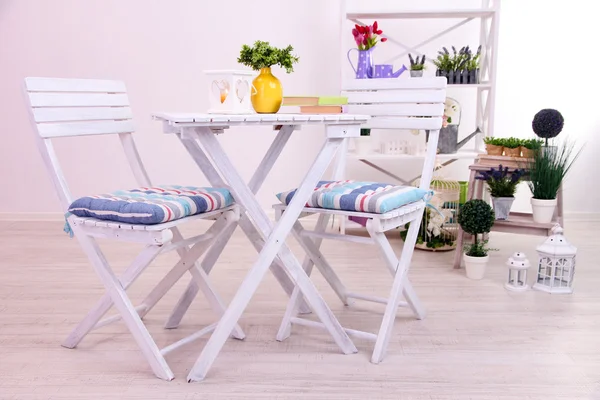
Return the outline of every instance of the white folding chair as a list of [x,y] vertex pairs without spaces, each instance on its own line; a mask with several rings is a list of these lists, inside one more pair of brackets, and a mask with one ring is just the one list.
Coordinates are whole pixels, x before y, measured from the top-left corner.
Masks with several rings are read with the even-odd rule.
[[[407,277],[413,252],[426,203],[424,199],[381,214],[306,207],[300,218],[310,215],[319,214],[315,230],[306,230],[298,219],[292,231],[308,255],[302,266],[310,275],[313,265],[317,267],[344,305],[349,305],[350,298],[386,304],[386,308],[378,334],[350,329],[346,329],[347,334],[376,342],[371,361],[378,364],[384,357],[391,335],[398,306],[409,306],[418,319],[425,318],[425,311]],[[349,112],[371,115],[372,119],[362,128],[401,129],[415,129],[429,131],[429,138],[419,187],[428,191],[434,170],[439,133],[442,123],[446,93],[446,80],[442,78],[388,79],[358,80],[349,84],[345,89],[349,104]],[[388,297],[371,296],[348,291],[320,251],[322,239],[333,239],[356,243],[376,244],[379,249],[385,263],[393,278],[392,288]],[[353,216],[367,219],[366,227],[370,238],[326,232],[327,223],[331,215],[347,218]],[[301,296],[297,288],[292,295],[277,335],[277,340],[281,341],[289,337],[292,324],[314,327],[320,327],[319,323],[298,316],[298,306]],[[389,230],[397,228],[411,222],[401,256],[397,257],[385,234]],[[337,161],[335,181],[341,178],[345,154],[341,154]],[[285,211],[286,205],[274,205],[277,219]]]
[[[190,274],[219,317],[224,313],[225,306],[209,282],[208,275],[216,260],[199,268],[195,261],[224,234],[228,234],[230,226],[238,221],[240,214],[238,206],[234,204],[227,207],[163,223],[151,225],[122,223],[87,217],[67,216],[68,223],[106,289],[106,293],[63,343],[63,347],[74,348],[92,330],[122,319],[133,336],[157,377],[170,381],[174,376],[164,357],[169,352],[215,330],[216,322],[160,350],[141,320],[186,272]],[[30,77],[25,79],[25,92],[37,144],[65,213],[73,201],[50,139],[77,136],[112,134],[118,135],[135,178],[141,187],[151,187],[150,181],[140,158],[132,136],[134,126],[124,83],[119,81]],[[158,255],[175,249],[181,259],[138,306],[134,308],[125,291]],[[144,248],[119,278],[114,274],[94,238],[104,238],[145,244]],[[178,228],[179,224],[198,219],[215,220],[205,233],[184,239]],[[113,304],[120,314],[100,320]],[[237,325],[231,335],[238,339],[244,339],[244,332]]]

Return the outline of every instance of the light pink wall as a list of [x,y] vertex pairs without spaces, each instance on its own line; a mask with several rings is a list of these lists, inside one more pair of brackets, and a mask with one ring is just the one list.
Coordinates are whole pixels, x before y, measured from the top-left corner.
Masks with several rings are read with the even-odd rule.
[[[127,85],[137,125],[136,141],[154,183],[169,182],[205,185],[205,180],[175,138],[161,134],[160,124],[150,119],[150,112],[170,110],[202,112],[208,108],[206,81],[202,71],[206,69],[240,68],[236,61],[241,45],[259,39],[280,46],[293,45],[301,60],[291,75],[276,67],[273,72],[282,80],[285,93],[308,94],[339,93],[339,81],[336,77],[339,66],[339,2],[312,0],[297,2],[272,0],[256,2],[249,1],[65,0],[0,1],[0,116],[2,125],[0,153],[0,177],[3,194],[0,198],[0,212],[44,212],[61,211],[33,141],[21,93],[21,86],[24,76],[39,76],[122,79]],[[127,168],[116,137],[57,140],[57,151],[74,195],[131,186],[135,183]],[[275,201],[274,191],[288,189],[289,182],[299,182],[318,147],[323,130],[313,127],[303,129],[294,136],[277,166],[279,173],[271,176],[260,193],[261,202],[267,207]],[[247,179],[260,160],[274,134],[269,128],[233,129],[221,139]]]
[[[163,110],[203,111],[208,108],[203,69],[238,68],[236,60],[241,45],[258,39],[271,41],[276,46],[294,45],[301,61],[291,76],[276,68],[275,73],[282,80],[286,94],[335,94],[339,92],[340,65],[350,71],[340,53],[340,0],[322,0],[201,1],[195,0],[0,0],[0,120],[2,124],[0,152],[0,212],[59,212],[58,204],[33,142],[19,88],[25,76],[43,76],[121,79],[127,84],[138,127],[136,140],[153,181],[198,184],[206,183],[179,144],[171,137],[162,134],[158,123],[150,120],[150,112]],[[598,31],[594,2],[579,0],[567,2],[536,0],[503,2],[501,15],[496,128],[497,136],[531,136],[530,123],[535,111],[547,107],[559,108],[566,118],[565,135],[587,146],[565,185],[567,189],[565,207],[567,212],[597,212],[600,196],[599,185],[587,177],[598,172],[600,115],[597,111],[600,86],[596,71],[600,58],[595,41]],[[98,137],[58,141],[57,150],[73,192],[78,195],[134,185],[115,137]],[[319,147],[322,129],[305,128],[294,135],[276,167],[279,173],[271,176],[259,194],[261,203],[266,207],[273,203],[275,193],[300,180]],[[247,179],[274,135],[269,129],[239,128],[220,138]],[[450,21],[429,21],[415,22],[379,21],[383,30],[402,38],[406,44],[418,43],[441,26],[450,26]],[[433,54],[441,46],[470,44],[478,46],[478,26],[472,22],[451,35],[432,44],[426,53]],[[474,95],[469,91],[454,92],[465,108],[465,128],[473,123]],[[380,1],[408,7],[448,7],[448,0],[431,0],[426,3],[391,0]],[[350,174],[360,179],[384,179],[380,175],[350,162]],[[447,169],[454,177],[466,179],[466,161]],[[479,0],[452,0],[453,7],[477,7]],[[528,189],[522,188],[517,202],[519,208],[528,208]],[[380,49],[380,61],[397,49],[388,42],[389,47]],[[396,167],[401,176],[410,167],[404,163]],[[342,33],[347,36],[346,48],[352,45],[347,25]]]

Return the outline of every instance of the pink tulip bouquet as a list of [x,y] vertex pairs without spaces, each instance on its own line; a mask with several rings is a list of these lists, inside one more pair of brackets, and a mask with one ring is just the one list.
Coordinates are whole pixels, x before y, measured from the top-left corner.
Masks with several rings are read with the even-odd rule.
[[[373,25],[363,26],[356,24],[352,31],[354,38],[359,50],[367,50],[373,48],[377,44],[379,37],[383,32],[378,29],[378,24],[376,20]],[[387,41],[387,38],[383,37],[379,41],[383,42]]]

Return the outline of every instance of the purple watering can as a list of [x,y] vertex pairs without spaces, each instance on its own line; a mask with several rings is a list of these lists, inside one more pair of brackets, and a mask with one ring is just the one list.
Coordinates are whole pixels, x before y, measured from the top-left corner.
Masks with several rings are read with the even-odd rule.
[[[366,50],[359,50],[356,48],[351,48],[347,53],[347,57],[349,62],[351,66],[355,72],[356,79],[361,79],[372,78],[373,74],[373,63],[372,52],[373,48]],[[353,50],[358,52],[357,66],[355,67],[350,58],[350,54]]]
[[368,76],[371,78],[396,78],[400,76],[404,72],[408,69],[404,64],[398,71],[393,71],[393,64],[381,64],[379,65],[375,65],[374,70],[375,71],[374,76]]

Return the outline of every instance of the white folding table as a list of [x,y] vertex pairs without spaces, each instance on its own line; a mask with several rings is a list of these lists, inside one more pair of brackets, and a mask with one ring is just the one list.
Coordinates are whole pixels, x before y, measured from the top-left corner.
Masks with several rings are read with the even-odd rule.
[[[193,159],[213,186],[227,186],[238,204],[242,207],[245,213],[239,221],[239,225],[259,252],[258,259],[253,264],[189,374],[188,381],[198,381],[203,380],[255,292],[269,267],[289,294],[290,292],[288,276],[301,291],[307,303],[321,321],[323,326],[331,335],[344,354],[356,353],[357,349],[320,295],[297,259],[288,248],[285,242],[308,199],[345,139],[360,136],[360,126],[369,120],[370,116],[346,114],[316,115],[304,114],[254,114],[232,115],[163,112],[154,114],[153,118],[163,121],[164,132],[177,135]],[[255,194],[267,176],[294,130],[302,125],[324,125],[326,134],[323,139],[323,145],[302,181],[297,187],[295,196],[277,223],[272,222],[257,201]],[[270,126],[277,130],[274,140],[248,184],[242,179],[215,136],[234,126]],[[168,325],[176,326],[198,290],[191,283],[170,317]],[[217,253],[224,247],[226,241],[215,247]]]

